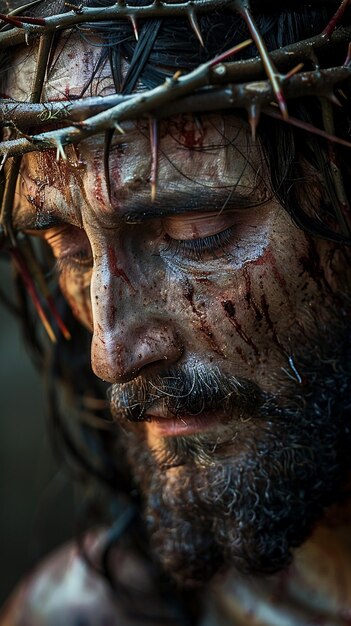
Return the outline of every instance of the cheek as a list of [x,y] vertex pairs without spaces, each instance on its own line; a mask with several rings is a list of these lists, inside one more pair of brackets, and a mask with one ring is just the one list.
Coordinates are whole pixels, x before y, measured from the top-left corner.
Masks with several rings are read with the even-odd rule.
[[60,288],[72,311],[76,319],[90,331],[92,332],[93,328],[93,323],[90,293],[91,272],[80,272],[71,269],[62,272],[59,279]]
[[245,281],[241,272],[236,272],[228,281],[228,276],[215,279],[211,277],[194,278],[186,284],[182,295],[192,319],[191,324],[197,336],[202,335],[202,348],[210,348],[214,357],[219,356],[226,360],[240,360],[247,366],[257,366],[264,356],[265,350],[266,332],[262,332],[262,328],[264,315],[261,308],[261,293],[263,286],[257,285],[259,293],[255,295],[245,293]]
[[207,346],[227,359],[234,360],[251,368],[264,367],[268,362],[284,363],[290,354],[290,337],[297,325],[303,323],[310,300],[303,301],[302,281],[306,282],[296,259],[291,259],[289,267],[278,254],[274,255],[271,248],[267,247],[264,253],[255,261],[246,263],[238,270],[229,271],[224,274],[188,278],[182,290],[182,299],[186,313],[191,321],[191,325],[198,342],[200,334],[203,349]]

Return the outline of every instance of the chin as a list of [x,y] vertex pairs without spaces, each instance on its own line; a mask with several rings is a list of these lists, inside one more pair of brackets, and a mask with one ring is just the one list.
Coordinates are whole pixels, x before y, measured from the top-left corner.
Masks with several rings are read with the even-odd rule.
[[[342,324],[334,326],[329,336],[318,333],[323,338],[296,356],[303,383],[285,378],[281,371],[272,374],[272,386],[278,392],[263,396],[255,406],[255,415],[241,423],[228,419],[225,426],[226,436],[219,437],[216,431],[190,435],[161,437],[158,444],[150,447],[146,435],[147,423],[133,423],[125,442],[127,456],[143,501],[143,512],[153,554],[162,567],[181,584],[202,584],[224,569],[232,568],[242,574],[262,576],[276,573],[286,568],[291,562],[294,549],[304,543],[330,506],[341,502],[345,496],[350,468],[350,454],[349,401],[351,389],[350,332]],[[121,404],[121,388],[115,390]],[[304,346],[303,342],[296,339],[296,346]]]
[[[231,567],[241,573],[259,575],[273,574],[287,567],[292,560],[292,549],[300,545],[306,540],[327,507],[342,498],[342,485],[347,469],[345,460],[350,442],[340,436],[339,426],[333,421],[334,427],[323,425],[323,420],[315,420],[313,425],[304,423],[287,431],[288,416],[280,429],[274,421],[268,419],[258,438],[249,442],[238,458],[214,453],[211,464],[204,458],[204,444],[198,441],[172,441],[173,466],[166,469],[160,460],[160,453],[156,454],[136,441],[136,449],[130,448],[131,455],[138,454],[138,466],[143,470],[134,472],[144,498],[145,516],[153,552],[165,570],[183,584],[198,584],[208,580],[221,569]],[[200,445],[201,457],[196,459],[196,450]]]
[[216,445],[216,439],[211,441],[211,435],[167,438],[160,449],[150,449],[145,440],[134,434],[128,438],[128,454],[135,478],[143,498],[145,519],[154,555],[164,569],[182,584],[199,584],[207,581],[224,568],[233,568],[241,573],[259,575],[273,574],[287,567],[292,559],[292,550],[304,543],[323,516],[327,508],[343,500],[346,480],[350,470],[350,436],[347,417],[335,399],[333,411],[330,395],[318,394],[318,404],[312,402],[313,410],[299,410],[295,406],[283,410],[266,405],[267,416],[261,415],[259,424],[246,438],[242,431],[235,439],[235,443]]

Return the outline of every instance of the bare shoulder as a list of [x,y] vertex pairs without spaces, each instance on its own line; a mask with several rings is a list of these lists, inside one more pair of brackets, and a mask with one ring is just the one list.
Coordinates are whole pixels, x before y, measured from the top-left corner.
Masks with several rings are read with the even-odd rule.
[[82,555],[77,545],[73,542],[64,546],[42,562],[20,585],[6,605],[0,619],[1,626],[30,626],[34,625],[67,626],[83,626],[104,624],[113,626],[121,623],[112,593],[104,578],[90,566]]
[[[71,542],[55,552],[41,563],[20,585],[6,604],[0,616],[0,626],[132,626],[143,623],[143,619],[126,614],[122,598],[117,599],[106,579],[85,558],[75,542]],[[146,602],[146,608],[165,616],[163,604],[158,597],[157,590],[153,590],[144,563],[128,552],[117,550],[113,554],[113,569],[123,587],[133,591]],[[101,534],[86,537],[85,546],[87,555],[98,569],[99,551]],[[131,590],[129,581],[133,585]]]

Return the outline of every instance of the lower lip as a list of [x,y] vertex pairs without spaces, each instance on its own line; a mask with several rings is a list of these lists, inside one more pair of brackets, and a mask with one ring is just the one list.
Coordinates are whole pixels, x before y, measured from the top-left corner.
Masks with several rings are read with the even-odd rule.
[[156,436],[170,437],[173,436],[183,436],[196,434],[210,430],[212,430],[218,426],[219,420],[219,415],[184,416],[180,418],[163,418],[150,415],[151,420],[146,423],[148,431]]

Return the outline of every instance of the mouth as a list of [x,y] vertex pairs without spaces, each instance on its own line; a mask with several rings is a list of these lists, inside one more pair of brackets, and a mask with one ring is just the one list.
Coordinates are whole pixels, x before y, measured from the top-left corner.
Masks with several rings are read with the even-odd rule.
[[172,414],[153,407],[147,414],[147,418],[146,427],[149,433],[158,437],[167,437],[193,435],[216,429],[222,421],[224,416],[218,412],[204,412],[194,415],[191,414],[187,415],[186,414],[176,417]]

